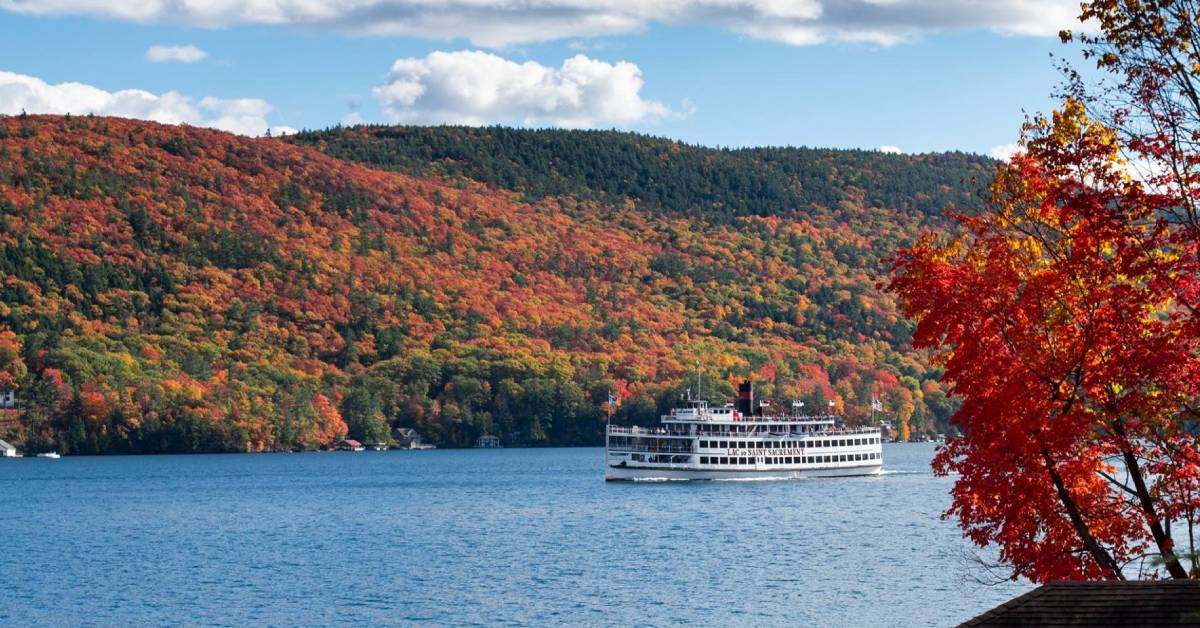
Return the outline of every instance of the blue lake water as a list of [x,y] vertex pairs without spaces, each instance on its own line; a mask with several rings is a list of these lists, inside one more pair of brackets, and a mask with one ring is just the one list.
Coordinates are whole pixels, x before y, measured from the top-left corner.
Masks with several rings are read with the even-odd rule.
[[932,477],[928,464],[934,449],[926,444],[885,445],[885,476],[871,478],[751,482],[604,483],[601,449],[497,450],[123,457],[0,460],[0,625],[299,625],[313,624],[532,625],[743,625],[902,626],[953,625],[1031,588],[1028,583],[983,586],[974,579],[988,575],[968,559],[973,549],[939,513],[948,505],[951,480]]

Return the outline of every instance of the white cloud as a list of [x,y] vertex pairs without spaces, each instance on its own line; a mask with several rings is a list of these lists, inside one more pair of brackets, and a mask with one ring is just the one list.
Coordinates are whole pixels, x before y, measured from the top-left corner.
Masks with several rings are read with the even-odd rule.
[[145,59],[151,62],[158,63],[169,62],[192,63],[200,61],[208,57],[206,52],[192,45],[180,46],[162,46],[156,45],[148,48],[145,54]]
[[892,145],[883,145],[878,148],[879,152],[887,154],[894,154],[898,155],[904,153],[900,147]]
[[345,126],[355,126],[364,124],[367,122],[360,113],[356,111],[352,111],[341,119],[341,124]]
[[51,85],[35,77],[0,71],[0,114],[13,115],[22,112],[56,114],[94,114],[142,119],[171,124],[187,124],[210,127],[247,135],[261,135],[269,128],[265,117],[273,109],[267,102],[259,99],[224,99],[205,97],[197,101],[173,91],[157,94],[142,90],[132,89],[109,92],[86,84],[70,82]]
[[635,33],[655,23],[708,25],[728,29],[740,34],[798,45],[809,45],[828,41],[859,42],[889,45],[912,40],[933,32],[988,29],[1001,34],[1051,36],[1063,28],[1077,27],[1078,0],[610,0],[601,3],[582,0],[263,0],[143,0],[136,2],[113,2],[109,0],[0,0],[0,9],[32,15],[87,15],[145,23],[162,23],[212,27],[246,24],[292,25],[360,33],[444,39],[465,38],[480,46],[499,47],[521,43]]
[[269,131],[271,135],[276,137],[294,134],[299,131],[291,126],[277,125],[269,127]]
[[989,154],[992,158],[1003,161],[1008,161],[1015,155],[1023,151],[1023,149],[1018,143],[1010,143],[996,146],[990,149]]
[[485,52],[476,51],[438,52],[419,58],[401,58],[394,63],[386,83],[375,88],[374,93],[388,115],[397,122],[470,124],[507,123],[572,127],[588,127],[600,125],[625,125],[656,120],[673,114],[664,104],[642,98],[639,93],[643,85],[640,68],[629,62],[610,63],[591,59],[582,54],[566,59],[558,69],[530,61],[519,63]]

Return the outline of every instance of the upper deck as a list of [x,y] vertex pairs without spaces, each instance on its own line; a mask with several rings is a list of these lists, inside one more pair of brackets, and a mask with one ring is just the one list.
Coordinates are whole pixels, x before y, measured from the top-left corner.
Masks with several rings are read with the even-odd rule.
[[837,418],[831,415],[815,415],[785,414],[771,415],[747,413],[731,405],[711,408],[705,400],[689,400],[684,407],[674,408],[670,414],[661,416],[661,423],[749,424],[779,426],[787,426],[800,425],[809,427],[816,426],[834,426]]

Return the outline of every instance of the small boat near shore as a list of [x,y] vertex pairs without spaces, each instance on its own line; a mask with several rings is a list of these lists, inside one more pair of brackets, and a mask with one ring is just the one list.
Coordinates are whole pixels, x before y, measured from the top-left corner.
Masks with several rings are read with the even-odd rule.
[[39,453],[35,456],[38,458],[53,459],[60,459],[61,455],[56,452],[50,451],[52,452],[47,452]]

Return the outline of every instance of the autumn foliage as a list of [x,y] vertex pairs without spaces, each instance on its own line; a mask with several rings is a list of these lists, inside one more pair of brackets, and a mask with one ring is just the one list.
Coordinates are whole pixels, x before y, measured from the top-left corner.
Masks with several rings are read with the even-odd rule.
[[981,545],[996,544],[1017,574],[1037,580],[1120,577],[1122,566],[1151,551],[1169,556],[1175,546],[1165,531],[1169,518],[1194,507],[1163,489],[1175,481],[1191,487],[1197,470],[1191,457],[1176,453],[1195,450],[1197,442],[1178,415],[1200,391],[1200,328],[1181,306],[1182,277],[1196,277],[1159,215],[1171,198],[1149,193],[1120,169],[1111,132],[1087,119],[1078,103],[1069,101],[1022,154],[1001,170],[993,187],[993,212],[963,220],[969,233],[950,242],[928,239],[902,256],[894,286],[908,313],[920,321],[914,338],[917,345],[944,349],[945,379],[965,402],[953,419],[966,435],[941,450],[934,465],[942,473],[958,472],[951,514],[959,518],[969,537]]
[[[448,174],[432,176],[381,170],[273,139],[249,139],[209,130],[106,118],[31,116],[0,118],[0,378],[15,381],[25,414],[24,445],[73,452],[242,451],[321,447],[347,434],[366,441],[387,441],[394,426],[413,427],[440,445],[468,445],[483,432],[499,434],[507,444],[593,444],[599,442],[609,391],[620,390],[617,422],[654,421],[696,359],[703,358],[710,393],[733,395],[728,382],[758,372],[760,396],[807,399],[817,408],[832,400],[854,420],[866,420],[872,396],[883,397],[893,421],[932,433],[953,409],[909,342],[910,325],[876,286],[884,258],[939,218],[928,203],[902,211],[847,201],[834,208],[797,207],[774,215],[725,215],[721,220],[675,215],[637,202],[566,195],[528,201],[519,194]],[[922,159],[880,155],[890,166],[929,176]]]

